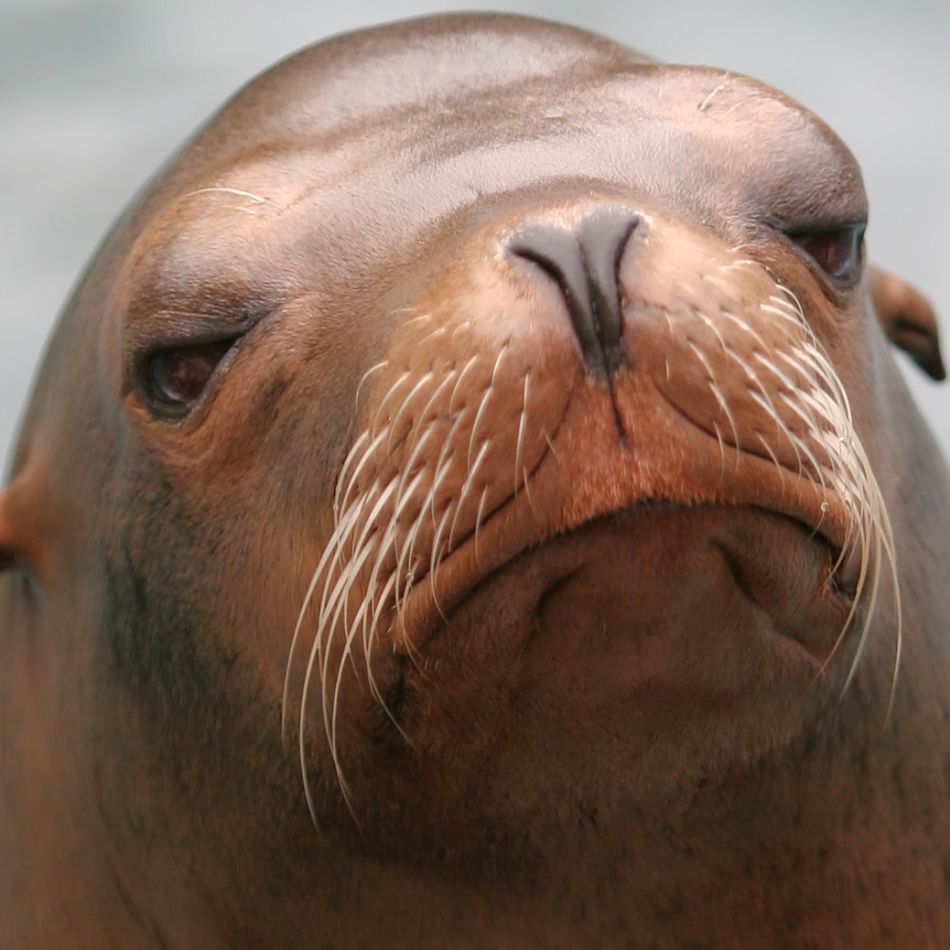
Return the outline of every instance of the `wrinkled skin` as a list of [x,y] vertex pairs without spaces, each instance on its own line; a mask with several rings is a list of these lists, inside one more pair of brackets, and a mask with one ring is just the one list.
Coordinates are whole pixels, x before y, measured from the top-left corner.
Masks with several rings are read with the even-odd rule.
[[[864,218],[867,206],[855,160],[820,120],[763,84],[704,68],[658,65],[624,48],[567,27],[509,17],[449,17],[347,36],[302,52],[250,84],[167,166],[110,233],[65,311],[41,370],[0,507],[0,944],[7,946],[709,945],[932,946],[950,937],[946,886],[947,632],[950,610],[950,476],[900,378],[885,332],[934,376],[942,372],[933,314],[913,288],[866,266],[847,281],[831,280],[787,233]],[[898,600],[886,569],[876,596],[858,584],[856,620],[835,650],[856,592],[835,554],[849,545],[847,500],[833,478],[822,486],[793,444],[833,466],[791,409],[762,414],[789,389],[775,374],[750,387],[739,362],[801,340],[804,330],[761,305],[785,287],[840,378],[891,522],[899,577],[903,649],[891,710]],[[544,228],[574,235],[603,208],[637,222],[614,262],[620,303],[619,368],[605,376],[587,365],[556,280],[511,248]],[[321,585],[299,618],[314,571],[334,534],[334,494],[341,484],[363,498],[419,470],[418,489],[352,511],[368,536],[389,519],[394,563],[353,569],[352,598],[324,623]],[[151,390],[154,353],[212,340],[235,341],[194,403],[173,412]],[[346,623],[364,602],[379,611],[344,659]],[[361,433],[385,434],[350,481]],[[404,597],[395,613],[381,586],[387,575]],[[308,659],[318,640],[324,649],[304,690]],[[339,681],[335,729],[324,726]]]

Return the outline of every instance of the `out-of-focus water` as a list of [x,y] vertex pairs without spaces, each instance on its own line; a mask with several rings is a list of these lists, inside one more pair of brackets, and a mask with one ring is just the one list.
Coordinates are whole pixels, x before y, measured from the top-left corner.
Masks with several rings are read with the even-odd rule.
[[[610,3],[593,0],[491,3],[347,2],[218,2],[214,0],[165,0],[159,5],[119,0],[0,0],[0,458],[7,454],[34,369],[56,313],[103,232],[134,191],[177,144],[245,80],[285,54],[326,35],[382,21],[446,9],[499,8],[566,20],[607,34],[667,60],[711,64],[749,73],[786,90],[822,115],[850,145],[862,164],[873,208],[869,238],[872,258],[911,279],[935,301],[950,337],[950,259],[944,228],[950,217],[950,5],[919,0],[764,4],[759,0],[714,0]],[[907,374],[915,394],[950,457],[950,388],[933,387],[912,370]]]

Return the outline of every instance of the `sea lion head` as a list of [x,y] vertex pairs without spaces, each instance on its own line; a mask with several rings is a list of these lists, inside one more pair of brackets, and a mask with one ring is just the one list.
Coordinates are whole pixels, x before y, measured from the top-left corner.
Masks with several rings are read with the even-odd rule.
[[151,808],[210,835],[254,816],[262,839],[307,806],[321,836],[422,863],[478,854],[490,862],[549,860],[548,832],[583,838],[635,811],[642,821],[810,740],[826,719],[858,695],[866,717],[883,724],[917,606],[901,601],[898,579],[910,536],[929,529],[901,494],[911,458],[922,478],[945,478],[901,382],[882,326],[936,376],[941,370],[932,314],[915,291],[866,264],[867,200],[856,160],[829,128],[800,104],[751,78],[708,68],[666,65],[576,29],[504,15],[423,20],[334,39],[299,53],[250,83],[169,163],[112,231],[63,316],[38,383],[0,513],[0,537],[9,563],[21,566],[24,626],[58,637],[64,708],[82,711],[61,734],[101,770],[104,813],[142,822]]

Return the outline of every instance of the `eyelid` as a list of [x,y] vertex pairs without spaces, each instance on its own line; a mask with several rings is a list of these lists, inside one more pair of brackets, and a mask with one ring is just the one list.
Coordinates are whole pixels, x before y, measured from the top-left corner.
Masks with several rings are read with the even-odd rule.
[[773,226],[791,239],[807,236],[817,236],[847,231],[859,232],[862,237],[867,225],[867,221],[863,219],[847,220],[817,221],[812,222],[791,224],[785,223],[778,223]]
[[261,320],[264,314],[246,311],[224,316],[220,313],[161,307],[144,312],[130,311],[125,318],[123,332],[123,351],[127,377],[134,377],[139,371],[143,361],[159,350],[202,345],[237,339],[251,331]]

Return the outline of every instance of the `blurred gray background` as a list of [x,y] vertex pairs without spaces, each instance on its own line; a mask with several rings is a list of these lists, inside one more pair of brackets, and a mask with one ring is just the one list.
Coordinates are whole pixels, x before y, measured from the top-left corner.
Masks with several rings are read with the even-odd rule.
[[[677,0],[610,3],[599,0],[372,2],[177,0],[0,0],[0,460],[7,455],[35,366],[56,313],[100,237],[135,190],[180,141],[244,81],[290,51],[328,35],[382,21],[449,9],[502,9],[560,19],[596,30],[667,60],[714,65],[749,73],[786,90],[827,119],[860,158],[871,200],[871,257],[914,281],[937,304],[946,337],[950,337],[950,262],[944,230],[950,217],[950,2],[877,0],[769,2],[762,0]],[[950,457],[950,389],[929,384],[901,358],[915,393]]]

